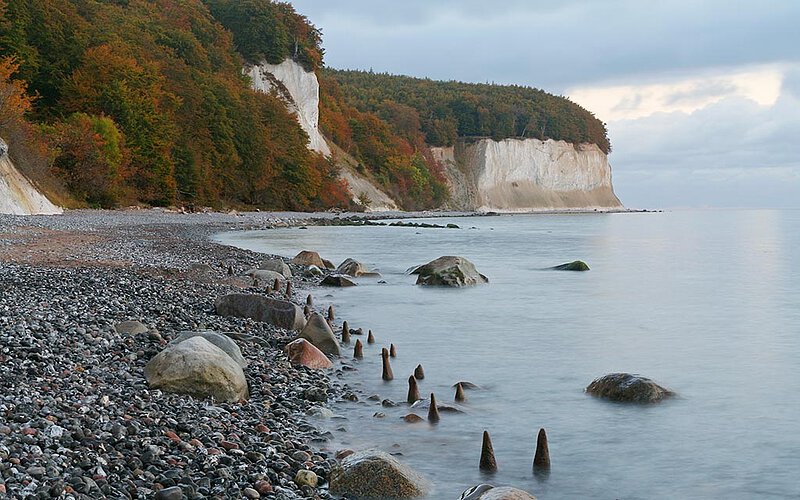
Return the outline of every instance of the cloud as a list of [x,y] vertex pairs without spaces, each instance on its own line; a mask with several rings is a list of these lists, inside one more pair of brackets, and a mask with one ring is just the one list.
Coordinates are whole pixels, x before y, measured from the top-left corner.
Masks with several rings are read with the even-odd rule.
[[604,81],[619,84],[642,83],[652,75],[692,74],[709,67],[728,67],[800,60],[800,31],[795,28],[800,14],[800,2],[773,0],[731,3],[725,0],[642,2],[638,0],[552,1],[499,0],[495,2],[409,0],[402,2],[383,0],[344,0],[335,2],[300,0],[292,3],[323,30],[327,62],[334,67],[369,69],[436,78],[530,85],[558,93],[578,85]]
[[620,121],[609,124],[614,150],[611,157],[616,190],[626,204],[637,207],[660,207],[709,205],[718,206],[797,207],[800,200],[800,144],[796,141],[800,133],[800,101],[794,87],[785,87],[779,98],[771,105],[766,106],[742,97],[728,97],[693,112],[658,113],[642,118]]

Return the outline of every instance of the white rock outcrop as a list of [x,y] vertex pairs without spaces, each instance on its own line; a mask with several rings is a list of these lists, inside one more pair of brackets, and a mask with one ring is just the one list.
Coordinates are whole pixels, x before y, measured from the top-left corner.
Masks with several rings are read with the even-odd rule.
[[452,194],[450,208],[457,209],[508,212],[569,209],[582,210],[603,210],[624,208],[613,191],[611,171],[606,154],[594,144],[575,145],[563,141],[528,139],[507,139],[500,141],[484,138],[476,140],[462,140],[453,148],[432,148],[436,158],[445,168]]
[[17,170],[8,154],[8,145],[0,138],[0,213],[16,215],[50,215],[63,213],[62,209],[52,203],[42,194],[38,191],[28,179]]
[[287,59],[277,65],[268,63],[264,61],[259,64],[246,67],[245,72],[251,79],[254,90],[267,93],[275,90],[284,101],[290,111],[295,113],[302,128],[309,136],[309,148],[330,157],[331,151],[319,129],[319,84],[315,73],[306,71],[303,67],[291,59]]
[[364,197],[370,201],[367,211],[389,211],[398,210],[397,204],[384,192],[366,178],[355,171],[354,166],[358,163],[344,152],[334,145],[336,152],[332,153],[331,147],[319,129],[319,84],[315,73],[306,71],[303,67],[291,59],[287,59],[276,65],[265,62],[245,67],[244,71],[251,79],[253,90],[266,93],[275,92],[285,103],[290,112],[295,114],[301,127],[309,137],[309,149],[330,157],[333,153],[341,169],[340,178],[347,181],[353,201],[359,203]]

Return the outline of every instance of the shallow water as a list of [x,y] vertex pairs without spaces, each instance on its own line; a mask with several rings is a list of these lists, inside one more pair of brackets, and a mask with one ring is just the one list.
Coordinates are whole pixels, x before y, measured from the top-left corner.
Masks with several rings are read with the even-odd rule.
[[[333,410],[348,419],[327,421],[335,436],[334,449],[374,446],[393,453],[429,477],[437,485],[430,498],[457,498],[463,489],[481,482],[525,488],[541,499],[608,498],[800,498],[800,316],[800,211],[696,211],[639,214],[527,215],[434,220],[459,224],[462,230],[377,227],[315,227],[225,234],[220,241],[254,250],[291,256],[303,249],[315,250],[337,264],[349,256],[380,270],[386,285],[373,278],[358,278],[359,287],[315,291],[318,307],[334,303],[338,319],[375,332],[377,344],[365,347],[365,358],[345,380],[359,391],[402,403],[406,398],[407,379],[418,362],[425,367],[421,393],[435,392],[440,403],[453,401],[452,383],[467,379],[484,389],[468,392],[463,415],[444,413],[438,425],[404,423],[399,417],[409,412],[408,407],[384,408],[372,401],[334,403]],[[640,373],[676,391],[680,397],[652,406],[628,406],[601,401],[584,394],[582,389],[595,377],[617,371]],[[490,284],[466,289],[433,289],[417,287],[406,269],[443,255],[465,255],[491,280]],[[548,477],[536,476],[530,471],[538,428],[547,429],[553,466]],[[488,477],[477,470],[483,429],[490,432],[500,471]],[[380,379],[380,347],[397,344],[398,358],[391,360],[396,380],[386,383]],[[592,266],[586,273],[541,270],[578,258]]]

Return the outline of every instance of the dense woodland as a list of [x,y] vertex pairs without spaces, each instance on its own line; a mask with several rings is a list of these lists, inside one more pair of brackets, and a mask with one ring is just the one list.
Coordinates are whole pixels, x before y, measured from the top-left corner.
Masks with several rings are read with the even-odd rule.
[[370,72],[325,69],[325,76],[336,81],[345,100],[360,110],[374,113],[389,123],[398,134],[405,135],[421,130],[427,143],[434,146],[450,146],[460,137],[491,137],[497,140],[513,137],[562,140],[573,143],[594,143],[607,153],[611,150],[605,125],[590,112],[563,97],[555,96],[538,89],[514,85],[474,84],[453,81],[447,82]]
[[267,0],[0,0],[0,135],[10,144],[12,157],[23,172],[45,186],[63,205],[112,207],[132,203],[156,205],[187,204],[305,210],[350,205],[347,186],[338,179],[337,158],[327,159],[306,149],[308,138],[277,96],[253,92],[241,70],[244,64],[265,60],[275,64],[289,57],[320,75],[321,84],[321,126],[326,136],[355,158],[361,172],[378,182],[407,209],[438,207],[448,197],[443,176],[427,145],[451,144],[458,135],[549,137],[596,143],[608,151],[604,125],[573,103],[532,89],[436,82],[364,73],[324,70],[321,33],[289,4]]

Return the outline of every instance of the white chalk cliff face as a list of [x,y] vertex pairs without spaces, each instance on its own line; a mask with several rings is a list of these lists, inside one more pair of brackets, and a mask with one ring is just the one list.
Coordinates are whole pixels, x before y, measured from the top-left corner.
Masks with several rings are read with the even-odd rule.
[[[245,73],[251,78],[253,89],[257,91],[267,93],[275,91],[286,104],[287,108],[296,115],[299,123],[309,137],[309,148],[326,156],[332,156],[331,148],[319,129],[319,84],[315,73],[306,71],[302,66],[291,59],[287,59],[277,65],[265,62],[245,68]],[[344,152],[337,148],[337,161],[341,169],[341,178],[347,181],[353,201],[357,202],[364,195],[371,200],[368,211],[389,211],[398,209],[396,203],[385,193],[352,168],[357,163]]]
[[7,144],[0,138],[0,213],[16,215],[42,215],[62,214],[63,210],[53,204],[33,186],[29,180],[18,171],[9,157]]
[[286,59],[281,63],[276,65],[263,62],[257,65],[246,67],[245,71],[251,79],[254,90],[266,93],[276,90],[278,94],[286,103],[289,110],[295,113],[300,124],[309,137],[309,148],[329,157],[331,150],[319,130],[319,84],[315,73],[306,71],[302,66],[290,59]]
[[450,208],[456,209],[513,212],[568,209],[584,210],[624,208],[613,191],[610,166],[606,154],[594,144],[575,145],[563,141],[528,139],[507,139],[500,141],[481,139],[473,141],[462,140],[453,148],[433,148],[435,157],[444,165],[452,193]]

